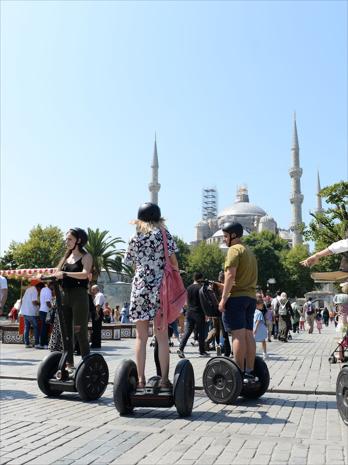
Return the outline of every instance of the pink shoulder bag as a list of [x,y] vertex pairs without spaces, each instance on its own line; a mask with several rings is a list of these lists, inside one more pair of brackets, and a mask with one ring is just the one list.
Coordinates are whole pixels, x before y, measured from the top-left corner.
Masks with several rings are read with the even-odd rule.
[[179,271],[173,267],[170,261],[168,251],[168,247],[166,231],[162,227],[161,229],[165,258],[165,265],[160,290],[160,308],[155,317],[155,325],[158,330],[164,330],[167,326],[178,318],[183,307],[186,302],[186,291],[181,277]]

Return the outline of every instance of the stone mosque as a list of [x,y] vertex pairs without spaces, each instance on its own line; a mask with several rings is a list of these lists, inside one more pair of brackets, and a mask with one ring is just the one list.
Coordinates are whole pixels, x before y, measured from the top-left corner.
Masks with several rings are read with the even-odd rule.
[[[302,206],[303,198],[300,181],[302,174],[299,157],[299,146],[296,121],[296,115],[294,115],[293,130],[291,153],[292,165],[289,170],[289,174],[291,179],[291,192],[290,201],[292,212],[292,221],[289,229],[281,229],[273,217],[267,214],[264,209],[250,202],[247,187],[242,185],[237,187],[236,197],[234,203],[218,212],[217,207],[217,192],[215,188],[203,189],[202,218],[196,226],[196,240],[191,244],[196,244],[204,240],[208,243],[218,243],[222,249],[226,247],[223,241],[223,234],[220,228],[224,223],[237,221],[242,224],[245,231],[245,235],[255,232],[270,231],[277,234],[292,246],[303,243],[303,239],[299,227],[302,223]],[[151,166],[152,170],[152,180],[149,185],[149,189],[151,193],[151,202],[158,204],[158,194],[160,187],[158,180],[158,163],[157,144],[155,138],[153,161]],[[316,212],[323,212],[321,198],[319,194],[320,188],[320,181],[318,172],[317,185],[317,199]]]

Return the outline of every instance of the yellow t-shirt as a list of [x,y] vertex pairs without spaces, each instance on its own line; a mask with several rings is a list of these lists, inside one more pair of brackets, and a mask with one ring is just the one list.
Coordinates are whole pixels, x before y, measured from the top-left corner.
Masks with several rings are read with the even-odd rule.
[[232,288],[230,295],[232,297],[238,297],[245,296],[255,298],[256,296],[256,288],[258,276],[257,263],[256,258],[252,251],[246,246],[242,244],[236,244],[229,247],[224,267],[225,271],[231,267],[236,267],[236,273],[235,284]]

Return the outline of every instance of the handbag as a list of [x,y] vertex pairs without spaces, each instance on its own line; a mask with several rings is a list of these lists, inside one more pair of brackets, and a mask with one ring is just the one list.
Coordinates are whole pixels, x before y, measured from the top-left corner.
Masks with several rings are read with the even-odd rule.
[[165,258],[165,262],[162,280],[160,290],[160,308],[155,317],[155,323],[158,330],[164,330],[167,326],[178,318],[185,303],[187,298],[187,294],[181,277],[179,271],[173,267],[169,259],[167,237],[165,229],[161,228]]

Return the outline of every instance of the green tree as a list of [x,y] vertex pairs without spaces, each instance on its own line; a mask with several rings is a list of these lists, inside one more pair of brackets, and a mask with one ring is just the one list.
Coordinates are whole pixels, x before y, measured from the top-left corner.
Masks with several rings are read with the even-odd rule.
[[191,252],[190,246],[177,236],[173,236],[173,237],[178,248],[178,252],[176,254],[180,271],[182,272],[182,276],[185,286],[189,285],[192,282],[191,277],[188,272],[189,257]]
[[40,225],[36,225],[29,233],[29,239],[22,243],[11,242],[8,253],[9,253],[13,260],[13,264],[15,268],[32,268],[55,267],[64,253],[65,248],[63,232],[57,226],[51,226],[43,227]]
[[[267,285],[268,279],[273,278],[275,279],[276,283],[275,285],[277,289],[286,289],[287,277],[286,272],[282,263],[282,258],[284,253],[289,251],[288,243],[277,235],[269,231],[264,231],[260,233],[254,232],[243,238],[243,243],[250,247],[256,257],[258,265],[258,284],[263,290],[267,290]],[[270,289],[273,291],[276,289]]]
[[[20,298],[20,292],[21,284],[20,280],[14,279],[8,279],[8,294],[7,301],[3,310],[4,314],[7,315],[9,311],[12,307],[18,298]],[[14,269],[18,268],[17,264],[14,259],[11,251],[6,251],[2,257],[0,257],[0,269],[4,270],[9,269]]]
[[92,271],[93,277],[93,281],[96,282],[103,268],[105,270],[110,278],[110,270],[119,271],[123,271],[124,269],[122,262],[123,251],[116,249],[117,245],[124,242],[120,237],[110,238],[108,230],[100,231],[98,227],[95,231],[89,228],[88,229],[88,242],[85,249],[90,253],[93,259],[93,267]]
[[212,280],[217,280],[219,272],[223,269],[223,265],[225,257],[223,253],[217,244],[208,244],[203,241],[196,246],[192,249],[190,254],[188,257],[188,265],[187,270],[189,282],[192,282],[192,276],[194,272],[201,272],[205,278]]
[[300,244],[287,251],[282,252],[282,257],[281,261],[287,276],[287,281],[284,288],[290,297],[303,297],[305,293],[313,289],[314,283],[310,276],[311,270],[301,265],[300,262],[301,261],[308,257],[308,251],[306,245]]
[[[332,243],[345,238],[348,231],[348,214],[347,210],[348,200],[348,182],[341,181],[330,186],[324,188],[320,191],[320,195],[326,202],[328,207],[323,213],[311,213],[313,219],[303,233],[307,240],[311,240],[315,242],[315,250],[318,251],[324,249]],[[313,268],[322,271],[334,271],[338,270],[343,255],[348,259],[348,252],[340,255],[334,255],[321,259],[320,264]]]

